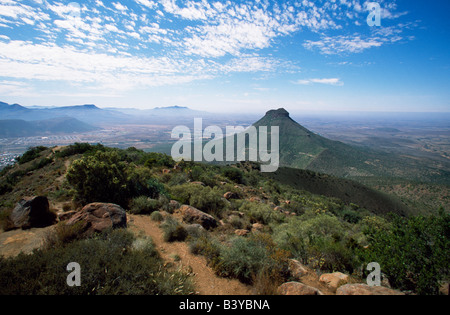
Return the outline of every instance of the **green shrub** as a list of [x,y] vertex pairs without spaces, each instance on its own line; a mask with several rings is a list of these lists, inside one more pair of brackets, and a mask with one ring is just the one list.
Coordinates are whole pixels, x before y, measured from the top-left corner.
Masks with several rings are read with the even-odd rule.
[[40,153],[48,149],[47,147],[39,146],[37,147],[29,148],[24,154],[16,159],[19,164],[21,165],[34,160],[40,157]]
[[163,230],[163,237],[164,241],[169,242],[177,242],[177,241],[181,242],[185,241],[188,236],[188,233],[184,227],[177,220],[170,217],[165,220],[161,226]]
[[334,216],[323,214],[302,218],[295,217],[290,219],[287,223],[275,227],[274,232],[274,240],[281,248],[290,252],[292,256],[303,263],[324,271],[347,271],[352,273],[357,264],[355,257],[355,250],[357,246],[349,234],[349,227]]
[[152,153],[146,153],[144,157],[143,156],[144,161],[144,165],[149,168],[157,166],[158,167],[162,167],[173,168],[175,164],[174,160],[169,156],[165,154],[156,153],[150,152]]
[[245,213],[253,224],[257,222],[267,225],[272,224],[279,224],[285,221],[285,216],[280,213],[273,210],[269,205],[245,201],[242,205],[239,210],[240,211]]
[[152,220],[158,222],[162,222],[164,219],[163,215],[158,211],[156,211],[152,213],[150,217],[151,219]]
[[115,203],[120,205],[126,207],[128,202],[129,192],[127,188],[127,165],[119,159],[119,155],[115,152],[99,152],[92,156],[86,156],[79,160],[73,162],[67,173],[66,177],[69,183],[75,188],[77,201],[85,204],[93,202],[106,202]]
[[253,235],[249,238],[243,238],[239,237],[232,240],[230,246],[223,247],[217,264],[215,268],[218,273],[223,276],[236,278],[245,283],[252,283],[259,274],[263,271],[267,272],[273,275],[282,275],[287,274],[287,253],[279,250],[267,234],[261,234],[257,235]]
[[[163,267],[164,263],[153,246],[134,246],[135,242],[134,236],[125,230],[117,230],[86,240],[76,241],[64,247],[35,251],[33,255],[21,255],[17,257],[8,259],[0,258],[0,295],[188,295],[195,291],[188,275],[178,272],[170,271]],[[81,287],[69,287],[66,282],[68,274],[66,267],[70,262],[77,262],[81,267]]]
[[159,210],[160,206],[160,202],[157,200],[151,199],[145,196],[139,196],[141,197],[134,198],[130,203],[130,208],[129,212],[132,214],[141,215],[146,215],[151,214],[156,211]]
[[369,229],[365,230],[370,245],[362,253],[365,265],[371,262],[378,262],[382,270],[388,277],[390,283],[393,287],[404,290],[412,290],[420,295],[430,294],[435,295],[439,293],[440,281],[450,279],[450,273],[449,263],[450,259],[450,215],[442,211],[439,216],[424,217],[420,216],[408,218],[394,217],[390,228],[380,229]]
[[60,151],[56,153],[56,157],[64,158],[66,157],[73,156],[79,154],[84,154],[88,152],[92,152],[106,149],[103,145],[99,144],[98,144],[94,146],[88,143],[75,143],[64,148]]
[[189,244],[189,248],[191,253],[195,255],[201,255],[205,257],[207,261],[210,266],[214,267],[218,264],[220,255],[223,247],[217,240],[207,235],[203,235],[196,238],[191,238]]
[[229,167],[223,170],[222,174],[229,179],[234,182],[238,184],[242,184],[243,180],[243,172],[237,168]]
[[204,212],[215,215],[220,215],[225,206],[225,203],[222,199],[222,195],[217,188],[204,187],[200,185],[184,184],[185,185],[175,186],[170,188],[170,192],[173,198],[183,204],[187,204],[192,206]]

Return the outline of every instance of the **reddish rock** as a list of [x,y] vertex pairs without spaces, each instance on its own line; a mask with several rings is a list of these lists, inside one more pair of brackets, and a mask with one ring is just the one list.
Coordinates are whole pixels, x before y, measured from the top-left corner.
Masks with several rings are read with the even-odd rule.
[[303,276],[307,275],[310,271],[307,267],[298,261],[293,259],[290,259],[288,264],[290,273],[292,277],[296,279],[296,280],[300,280]]
[[108,229],[127,228],[127,218],[125,210],[119,206],[114,204],[100,203],[93,203],[86,206],[66,222],[67,225],[74,225],[78,223],[82,224],[81,233],[85,236],[89,236],[95,233],[102,232]]
[[303,295],[307,296],[316,295],[324,295],[321,291],[316,288],[314,288],[298,282],[289,282],[281,285],[278,289],[278,293],[281,295]]
[[402,292],[398,291],[384,287],[375,286],[371,287],[365,284],[348,284],[338,288],[335,295],[392,295],[406,295]]
[[70,219],[79,212],[75,211],[68,211],[66,212],[58,213],[58,219],[61,223],[61,221],[66,221]]
[[348,283],[349,277],[348,275],[339,272],[335,272],[335,273],[324,274],[321,276],[319,281],[324,283],[330,288],[335,290],[340,286]]
[[182,215],[185,222],[191,224],[200,224],[204,228],[208,230],[214,228],[218,227],[218,223],[216,219],[210,215],[203,212],[193,207],[186,205],[184,205],[180,207],[179,211]]
[[265,226],[262,224],[258,223],[254,223],[252,226],[252,232],[262,232],[264,230]]
[[223,198],[228,199],[226,200],[237,199],[239,198],[238,194],[237,194],[233,192],[228,192],[224,194]]

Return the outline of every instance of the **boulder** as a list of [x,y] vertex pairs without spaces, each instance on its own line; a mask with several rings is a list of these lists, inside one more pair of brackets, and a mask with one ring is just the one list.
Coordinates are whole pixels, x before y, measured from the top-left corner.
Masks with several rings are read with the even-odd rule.
[[108,229],[127,228],[127,216],[125,210],[121,207],[115,204],[101,203],[93,203],[86,206],[80,211],[71,217],[66,223],[69,226],[77,224],[81,224],[80,230],[83,236],[90,236],[95,233],[100,233]]
[[235,231],[235,235],[240,236],[247,236],[250,232],[250,231],[243,229],[239,229]]
[[288,263],[289,271],[292,277],[296,279],[296,280],[300,280],[303,276],[307,275],[310,271],[308,268],[298,261],[293,259],[290,259]]
[[64,212],[58,213],[58,219],[61,223],[61,221],[66,221],[70,219],[79,212],[75,211],[66,211],[68,212]]
[[324,274],[320,277],[319,281],[324,283],[330,288],[334,290],[335,290],[340,286],[348,283],[349,277],[348,275],[339,272],[335,272],[335,273]]
[[264,231],[265,227],[263,224],[259,223],[254,223],[252,226],[252,232],[260,232]]
[[16,206],[12,212],[10,216],[14,228],[28,229],[35,228],[42,228],[50,226],[56,223],[56,214],[50,211],[49,201],[48,201],[47,197],[38,196],[38,197],[25,198],[20,201]]
[[224,194],[223,198],[227,199],[225,200],[237,199],[239,198],[238,194],[237,194],[233,192],[228,192]]
[[185,222],[191,224],[199,224],[204,228],[208,230],[214,228],[218,227],[218,223],[216,219],[210,215],[203,212],[193,207],[186,205],[184,205],[180,207],[179,211],[182,215]]
[[335,295],[376,295],[406,295],[402,292],[398,291],[384,287],[378,286],[374,286],[372,287],[365,284],[349,284],[341,286],[337,290]]
[[303,295],[307,296],[316,295],[324,295],[321,291],[316,288],[314,288],[298,282],[289,282],[281,285],[278,289],[278,294],[283,295]]

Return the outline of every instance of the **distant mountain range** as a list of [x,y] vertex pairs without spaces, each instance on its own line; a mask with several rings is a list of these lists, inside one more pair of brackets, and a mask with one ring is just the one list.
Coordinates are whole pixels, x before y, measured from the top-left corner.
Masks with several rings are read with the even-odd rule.
[[16,104],[10,105],[6,103],[0,102],[0,117],[4,120],[9,120],[13,119],[16,120],[35,121],[66,117],[74,118],[88,124],[97,125],[110,122],[117,122],[121,120],[128,119],[128,115],[119,112],[101,109],[93,105],[85,105],[62,107],[55,107],[51,108],[47,107],[40,108],[36,107],[29,108]]
[[14,120],[0,120],[0,137],[6,138],[27,137],[64,134],[79,133],[92,131],[100,129],[97,128],[70,117],[64,117],[62,118],[57,118],[46,120],[36,121]]
[[27,107],[17,104],[8,104],[0,101],[0,118],[4,120],[14,120],[35,121],[66,117],[74,118],[90,125],[99,126],[106,124],[129,123],[150,123],[169,124],[196,117],[212,117],[213,115],[206,112],[193,110],[187,107],[176,106],[166,107],[158,107],[153,109],[145,110],[130,108],[105,108],[103,109],[91,104],[83,105],[60,107],[55,107],[33,106]]

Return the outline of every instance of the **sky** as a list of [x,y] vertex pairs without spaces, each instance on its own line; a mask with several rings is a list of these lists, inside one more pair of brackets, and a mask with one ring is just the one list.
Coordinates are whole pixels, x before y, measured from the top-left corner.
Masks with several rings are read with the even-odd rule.
[[314,111],[324,112],[367,111],[402,112],[450,112],[450,1],[446,0],[380,0],[371,2],[363,0],[336,0],[320,1],[298,0],[281,1],[267,0],[246,1],[166,0],[88,0],[84,1],[0,0],[0,101],[25,105],[58,106],[94,104],[100,107],[129,107],[143,109],[178,105],[211,112],[255,113],[283,107],[291,112]]

